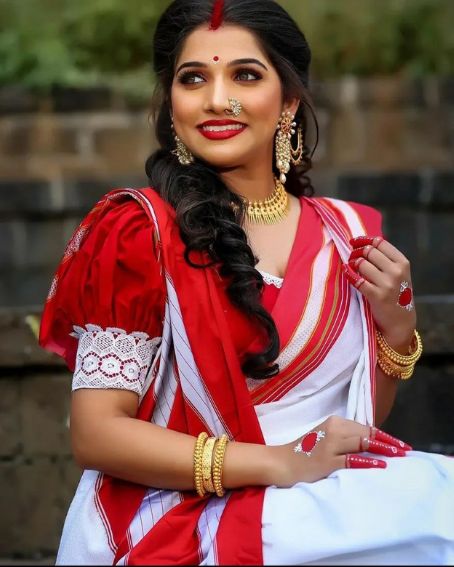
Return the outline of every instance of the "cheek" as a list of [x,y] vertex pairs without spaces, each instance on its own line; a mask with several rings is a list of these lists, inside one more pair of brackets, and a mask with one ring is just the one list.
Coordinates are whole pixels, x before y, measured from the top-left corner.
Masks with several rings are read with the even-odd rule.
[[252,108],[252,113],[255,118],[264,120],[268,124],[272,125],[276,128],[281,112],[281,93],[279,89],[271,88],[258,93],[256,97],[254,97]]
[[190,120],[192,115],[198,111],[200,104],[195,96],[188,96],[188,93],[181,90],[177,87],[173,88],[171,94],[171,103],[175,120],[182,123]]

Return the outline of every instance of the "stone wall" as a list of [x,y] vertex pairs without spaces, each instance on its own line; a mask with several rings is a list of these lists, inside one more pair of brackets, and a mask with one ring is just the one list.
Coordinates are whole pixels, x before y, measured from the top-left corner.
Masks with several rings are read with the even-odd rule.
[[[57,546],[64,515],[80,474],[71,457],[67,425],[71,376],[60,360],[37,347],[35,334],[40,312],[54,269],[74,228],[99,197],[113,187],[146,185],[143,162],[155,146],[145,104],[134,104],[108,91],[56,91],[44,101],[17,89],[0,90],[0,519],[0,557],[33,558],[52,557]],[[386,428],[421,449],[454,454],[454,275],[452,245],[454,238],[454,81],[433,79],[413,83],[394,79],[346,80],[314,84],[314,95],[320,127],[320,142],[314,162],[313,181],[317,193],[368,203],[382,210],[385,235],[412,260],[420,329],[425,341],[425,353],[413,379],[401,385],[398,398]]]

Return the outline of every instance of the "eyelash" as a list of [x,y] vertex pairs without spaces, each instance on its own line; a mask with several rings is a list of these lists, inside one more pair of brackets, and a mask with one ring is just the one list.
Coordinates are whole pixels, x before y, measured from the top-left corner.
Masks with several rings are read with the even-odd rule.
[[[200,73],[197,73],[193,71],[188,71],[179,75],[178,80],[181,84],[188,84],[192,85],[199,84],[199,82],[192,82],[186,80],[190,77],[195,76],[201,77]],[[235,75],[240,75],[246,73],[255,76],[256,78],[252,80],[246,80],[246,82],[253,82],[261,79],[262,77],[258,72],[248,69],[240,69]]]

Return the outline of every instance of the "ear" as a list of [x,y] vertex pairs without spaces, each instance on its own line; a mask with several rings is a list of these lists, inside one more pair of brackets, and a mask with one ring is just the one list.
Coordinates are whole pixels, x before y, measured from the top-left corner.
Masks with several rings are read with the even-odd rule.
[[301,102],[299,98],[294,98],[284,104],[283,111],[289,111],[294,115],[296,115],[298,109]]

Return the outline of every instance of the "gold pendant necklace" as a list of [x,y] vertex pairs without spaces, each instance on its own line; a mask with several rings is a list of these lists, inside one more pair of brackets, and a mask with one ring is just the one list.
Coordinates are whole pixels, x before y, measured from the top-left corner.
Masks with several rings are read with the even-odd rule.
[[275,177],[275,188],[273,192],[269,197],[262,201],[247,201],[247,208],[246,210],[248,219],[251,223],[268,224],[273,224],[279,222],[288,214],[290,201],[287,193],[282,183]]

